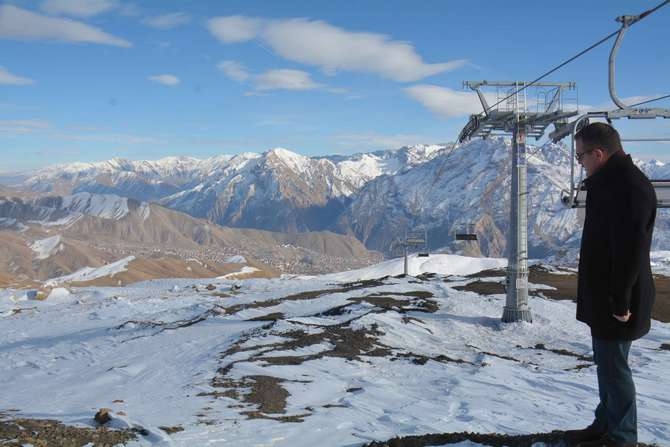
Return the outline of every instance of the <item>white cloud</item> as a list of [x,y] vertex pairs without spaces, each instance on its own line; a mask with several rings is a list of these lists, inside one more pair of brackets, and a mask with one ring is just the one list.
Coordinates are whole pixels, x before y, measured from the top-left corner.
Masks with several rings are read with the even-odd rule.
[[142,22],[149,26],[160,29],[169,29],[177,27],[185,24],[190,22],[192,18],[188,14],[181,12],[173,13],[156,16],[146,18]]
[[226,60],[218,64],[216,67],[230,78],[234,80],[239,82],[243,82],[247,80],[251,76],[248,70],[242,63],[235,61],[230,60]]
[[149,76],[148,79],[155,82],[165,85],[170,86],[175,86],[180,83],[179,78],[173,75],[169,74],[163,74],[159,75]]
[[70,19],[56,18],[46,16],[35,13],[10,5],[0,5],[0,38],[9,38],[25,40],[54,40],[72,42],[93,43],[126,47],[133,46],[129,41],[109,34],[99,28],[87,25]]
[[480,113],[484,110],[477,96],[474,92],[462,92],[443,87],[433,85],[423,84],[410,87],[404,89],[409,96],[416,100],[436,114],[445,117],[454,117]]
[[236,61],[226,60],[218,64],[217,68],[230,78],[238,82],[245,82],[249,80],[254,84],[254,90],[245,94],[249,96],[262,94],[265,92],[273,90],[294,90],[294,91],[319,89],[323,88],[334,93],[342,93],[337,89],[330,89],[323,85],[316,83],[311,77],[310,73],[303,71],[291,69],[273,69],[257,75],[251,73],[244,64]]
[[449,71],[464,65],[466,61],[460,60],[437,64],[425,64],[409,43],[389,40],[388,36],[379,34],[347,31],[322,21],[311,21],[303,19],[293,19],[284,21],[271,22],[264,32],[265,41],[281,56],[294,61],[321,67],[326,71],[346,70],[375,73],[385,78],[401,81],[413,81],[442,72]]
[[210,31],[216,38],[225,43],[231,43],[248,41],[257,37],[261,29],[262,20],[238,15],[238,16],[219,17],[208,20],[207,26]]
[[47,129],[51,126],[49,122],[42,120],[0,120],[0,134],[25,134],[32,133]]
[[44,0],[40,6],[43,11],[49,14],[62,15],[66,15],[78,17],[91,17],[118,8],[119,4],[116,0]]
[[304,71],[289,69],[278,69],[274,70],[269,70],[255,78],[257,91],[277,90],[279,89],[292,90],[310,90],[322,87],[312,80],[310,74]]
[[319,67],[327,73],[334,73],[339,70],[372,73],[385,78],[403,82],[414,81],[439,73],[454,70],[466,64],[467,60],[457,60],[434,64],[425,63],[411,44],[400,41],[393,41],[387,35],[364,32],[352,32],[329,24],[325,22],[305,19],[294,19],[270,21],[242,16],[212,18],[208,23],[209,29],[215,37],[225,43],[240,42],[260,38],[278,54],[288,60]]
[[35,81],[31,79],[12,74],[7,70],[4,67],[0,66],[0,84],[19,85],[26,85],[33,84]]

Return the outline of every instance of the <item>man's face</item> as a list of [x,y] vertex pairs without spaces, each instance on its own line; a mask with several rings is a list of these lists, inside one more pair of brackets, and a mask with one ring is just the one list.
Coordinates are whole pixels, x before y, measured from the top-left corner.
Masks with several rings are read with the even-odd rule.
[[591,176],[593,174],[605,163],[606,159],[605,152],[600,148],[589,148],[584,146],[580,138],[576,140],[575,155],[579,164],[585,169],[587,176]]

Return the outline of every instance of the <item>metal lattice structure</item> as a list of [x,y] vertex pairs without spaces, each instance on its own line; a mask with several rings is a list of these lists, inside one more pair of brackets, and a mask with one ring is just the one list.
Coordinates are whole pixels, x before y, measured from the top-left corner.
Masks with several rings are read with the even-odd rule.
[[[476,92],[484,109],[482,113],[472,116],[459,135],[459,142],[474,138],[487,138],[493,135],[503,135],[512,134],[512,170],[510,218],[510,228],[507,236],[508,262],[506,285],[507,296],[502,318],[503,322],[525,321],[532,322],[532,314],[528,305],[527,190],[526,137],[541,138],[549,125],[553,124],[557,130],[569,125],[568,119],[577,114],[577,107],[568,107],[563,92],[575,89],[575,83],[534,83],[523,81],[465,81],[464,86]],[[494,107],[488,106],[487,95],[481,88],[496,88]],[[529,91],[531,87],[536,93],[529,102]]]
[[[464,81],[463,86],[476,92],[484,110],[481,114],[471,115],[469,122],[462,130],[458,138],[459,142],[479,137],[484,138],[496,135],[509,135],[520,122],[526,127],[525,131],[526,137],[532,137],[537,140],[543,136],[547,127],[552,123],[558,128],[568,125],[568,119],[577,114],[576,99],[566,97],[565,92],[576,88],[575,82],[563,83],[537,83],[531,84],[525,81],[501,81],[491,82],[485,81]],[[488,95],[481,88],[494,88],[495,92]],[[489,106],[487,96],[495,101],[495,107]],[[529,87],[533,88],[535,95],[528,95]]]

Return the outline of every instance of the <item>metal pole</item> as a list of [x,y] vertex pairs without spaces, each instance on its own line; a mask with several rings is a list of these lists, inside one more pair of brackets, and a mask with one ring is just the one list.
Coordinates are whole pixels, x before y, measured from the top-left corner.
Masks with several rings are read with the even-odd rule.
[[408,254],[407,245],[405,242],[404,247],[404,274],[406,278],[408,275]]
[[628,23],[624,21],[624,22],[618,34],[614,45],[610,53],[609,59],[608,72],[609,72],[608,81],[609,90],[612,101],[621,109],[625,109],[627,107],[619,98],[616,92],[615,77],[615,62],[617,53],[622,40],[625,33],[628,27]]
[[514,126],[513,132],[512,155],[512,178],[511,191],[510,226],[507,239],[508,255],[506,302],[503,313],[502,322],[508,322],[523,321],[532,322],[532,317],[528,303],[527,230],[527,195],[526,134],[527,130],[525,124],[519,122],[517,113],[517,121]]

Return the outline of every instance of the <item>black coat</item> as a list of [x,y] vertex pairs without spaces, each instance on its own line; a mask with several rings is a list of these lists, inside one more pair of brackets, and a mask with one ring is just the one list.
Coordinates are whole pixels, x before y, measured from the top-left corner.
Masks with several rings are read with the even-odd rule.
[[[586,213],[581,243],[579,266],[577,301],[577,319],[589,325],[593,337],[601,339],[634,340],[646,334],[650,328],[651,312],[655,297],[655,290],[650,264],[649,255],[656,212],[656,195],[650,181],[634,164],[629,156],[619,152],[610,157],[607,162],[584,182],[587,190]],[[611,315],[624,315],[629,309],[632,315],[628,322],[622,324]]]

